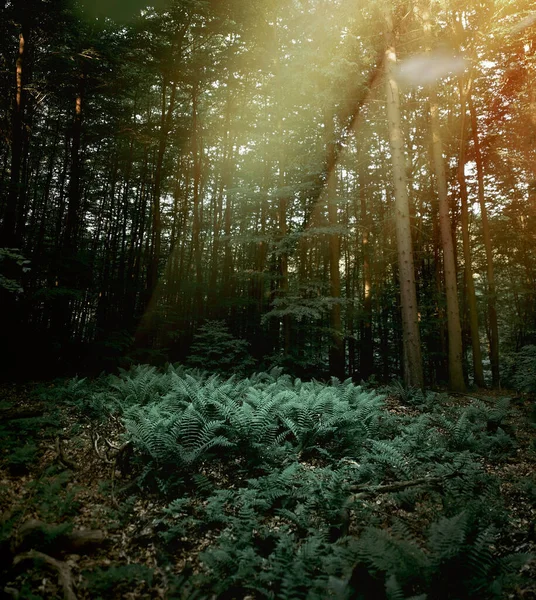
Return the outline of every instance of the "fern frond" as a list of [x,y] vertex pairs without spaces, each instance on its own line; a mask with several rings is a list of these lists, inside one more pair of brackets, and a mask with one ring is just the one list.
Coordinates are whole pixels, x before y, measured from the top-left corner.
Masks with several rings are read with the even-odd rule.
[[437,522],[431,525],[428,541],[428,545],[433,554],[436,563],[440,563],[453,557],[461,553],[468,531],[468,513],[464,511],[453,517],[449,518],[444,517]]
[[405,477],[411,477],[412,473],[410,458],[406,456],[390,443],[380,440],[369,440],[372,446],[372,452],[371,457],[374,461],[382,463],[401,473]]

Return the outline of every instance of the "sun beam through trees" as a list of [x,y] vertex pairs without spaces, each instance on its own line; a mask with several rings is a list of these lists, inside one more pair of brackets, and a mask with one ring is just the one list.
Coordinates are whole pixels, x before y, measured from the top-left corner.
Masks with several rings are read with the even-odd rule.
[[43,371],[97,371],[130,361],[186,361],[200,327],[222,320],[234,338],[247,344],[250,364],[262,369],[279,364],[299,376],[402,377],[410,386],[444,384],[461,391],[468,384],[500,384],[500,357],[536,341],[534,238],[536,223],[534,156],[534,15],[528,2],[357,2],[353,0],[279,0],[271,2],[160,1],[154,5],[28,0],[4,3],[1,10],[0,191],[2,332],[14,363],[37,356]]

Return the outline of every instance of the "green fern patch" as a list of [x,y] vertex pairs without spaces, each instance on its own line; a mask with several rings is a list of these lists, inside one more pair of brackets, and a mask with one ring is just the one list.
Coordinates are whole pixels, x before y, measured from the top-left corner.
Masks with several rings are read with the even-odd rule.
[[[527,557],[497,553],[497,545],[509,523],[498,480],[483,469],[482,462],[507,457],[517,445],[508,428],[510,408],[507,400],[474,399],[465,408],[450,404],[447,396],[399,388],[400,403],[395,411],[382,394],[348,380],[324,382],[295,380],[279,371],[227,378],[169,364],[162,372],[142,366],[91,382],[73,381],[65,387],[65,400],[93,422],[121,424],[121,441],[133,449],[126,475],[155,500],[155,513],[151,523],[164,564],[180,556],[196,568],[182,573],[174,597],[233,598],[296,600],[374,598],[379,600],[501,598]],[[142,572],[135,566],[129,572],[102,571],[102,581],[89,582],[95,594],[102,594],[101,586],[120,591],[126,580],[137,581]],[[128,521],[127,509],[120,518]]]

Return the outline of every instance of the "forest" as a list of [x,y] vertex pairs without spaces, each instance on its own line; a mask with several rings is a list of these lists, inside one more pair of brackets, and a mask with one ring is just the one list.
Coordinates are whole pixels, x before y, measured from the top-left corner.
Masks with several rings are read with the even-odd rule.
[[0,596],[19,600],[141,598],[236,600],[447,600],[536,598],[536,441],[536,193],[536,12],[532,0],[4,0],[0,5],[0,491]]

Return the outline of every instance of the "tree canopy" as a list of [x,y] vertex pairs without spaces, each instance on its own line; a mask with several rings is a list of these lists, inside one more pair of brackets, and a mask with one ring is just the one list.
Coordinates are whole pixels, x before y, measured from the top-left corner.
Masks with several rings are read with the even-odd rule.
[[536,235],[535,116],[536,18],[529,1],[495,0],[461,3],[454,0],[428,1],[279,0],[261,1],[160,0],[153,2],[5,1],[0,8],[0,281],[3,346],[10,349],[7,373],[31,360],[45,372],[100,371],[131,361],[199,361],[199,335],[219,331],[247,354],[247,364],[260,369],[280,364],[295,375],[309,377],[404,378],[408,385],[500,384],[499,357],[536,342],[536,260],[531,250]]

